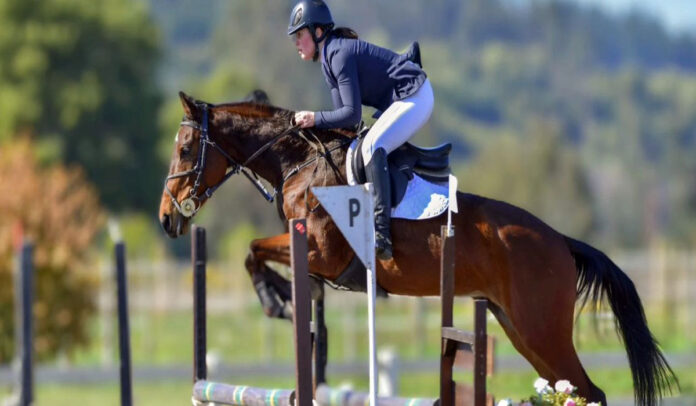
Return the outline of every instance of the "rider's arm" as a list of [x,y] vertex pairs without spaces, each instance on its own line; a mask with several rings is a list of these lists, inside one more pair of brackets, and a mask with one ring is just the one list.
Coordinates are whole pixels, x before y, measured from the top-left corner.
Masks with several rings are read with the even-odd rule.
[[336,98],[333,93],[337,94],[341,106],[332,111],[322,111],[315,113],[315,126],[318,128],[347,128],[355,125],[361,121],[362,113],[361,98],[357,70],[356,57],[345,50],[341,50],[332,57],[331,66],[336,78],[337,88],[332,89],[332,98],[336,107]]
[[341,99],[339,91],[337,87],[333,87],[332,89],[331,87],[331,96],[333,103],[334,109],[339,109],[343,107],[343,103]]

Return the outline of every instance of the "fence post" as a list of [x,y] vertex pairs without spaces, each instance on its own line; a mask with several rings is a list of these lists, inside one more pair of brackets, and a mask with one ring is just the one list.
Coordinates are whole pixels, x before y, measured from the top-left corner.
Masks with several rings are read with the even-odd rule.
[[206,355],[207,351],[206,334],[206,233],[203,227],[194,226],[192,232],[192,249],[191,253],[194,276],[193,286],[194,290],[193,294],[194,306],[194,362],[193,381],[203,380],[207,379],[207,374]]
[[309,288],[307,228],[305,219],[291,219],[290,224],[290,231],[291,235],[290,244],[292,272],[292,290],[294,339],[296,362],[296,406],[312,406],[313,385],[311,377],[312,368],[310,328],[311,301]]
[[[441,252],[441,269],[440,282],[441,304],[441,328],[453,327],[454,276],[454,235],[449,236],[449,231],[446,226],[442,226],[441,231],[441,239],[442,243]],[[440,370],[440,405],[446,406],[450,406],[454,405],[454,384],[452,370],[455,359],[455,351],[454,344],[448,340],[441,339]]]
[[326,367],[328,359],[327,329],[325,322],[324,287],[323,283],[319,284],[320,294],[318,298],[314,301],[314,306],[312,327],[314,350],[313,357],[314,361],[313,387],[314,391],[318,385],[326,382]]
[[115,275],[117,288],[119,345],[120,361],[120,384],[121,405],[126,406],[132,405],[131,368],[130,333],[128,317],[127,284],[125,253],[125,244],[122,242],[117,242],[115,246],[115,254],[116,270]]
[[20,382],[19,406],[27,406],[33,404],[34,400],[33,369],[33,303],[34,283],[33,244],[25,240],[22,245],[15,289],[16,319],[16,339],[15,344],[20,364],[19,378]]

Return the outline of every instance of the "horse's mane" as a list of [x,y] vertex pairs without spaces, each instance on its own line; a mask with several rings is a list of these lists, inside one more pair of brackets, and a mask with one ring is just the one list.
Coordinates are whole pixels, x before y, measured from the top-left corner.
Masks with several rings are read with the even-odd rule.
[[[259,103],[252,101],[244,101],[240,102],[233,102],[214,105],[213,108],[216,111],[226,112],[230,114],[236,115],[242,118],[257,118],[276,119],[279,121],[289,122],[290,118],[294,115],[294,111],[275,106],[265,103]],[[355,132],[348,129],[314,129],[316,134],[328,141],[338,138],[348,137],[352,138],[356,136]]]
[[237,115],[244,117],[257,118],[272,118],[276,117],[283,118],[288,118],[295,112],[268,104],[254,102],[252,101],[244,101],[242,102],[233,102],[214,105],[214,109],[217,111],[222,111]]

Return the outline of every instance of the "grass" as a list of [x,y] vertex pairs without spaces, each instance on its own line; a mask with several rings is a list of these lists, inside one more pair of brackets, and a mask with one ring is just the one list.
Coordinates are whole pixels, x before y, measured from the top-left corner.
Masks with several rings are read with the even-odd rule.
[[[208,350],[217,354],[225,364],[265,362],[291,363],[294,356],[292,345],[292,327],[290,322],[266,319],[255,302],[232,314],[210,312],[208,316]],[[397,300],[378,301],[378,342],[381,347],[394,347],[402,359],[437,359],[439,352],[439,300]],[[192,335],[191,312],[144,313],[131,312],[131,346],[134,365],[186,365],[192,362]],[[333,294],[329,296],[326,317],[329,330],[329,364],[367,358],[367,328],[364,296],[341,293],[339,298]],[[82,404],[119,405],[119,391],[116,383],[88,385],[45,384],[37,381],[37,405],[75,405],[77,400]],[[190,404],[191,383],[188,379],[161,381],[135,382],[134,397],[136,404],[157,405]],[[581,352],[623,352],[623,345],[613,332],[613,320],[599,317],[598,325],[603,334],[595,334],[591,319],[583,314],[576,325],[575,344]],[[693,354],[696,347],[696,337],[683,329],[677,329],[660,314],[648,313],[652,330],[666,352],[673,354]],[[498,399],[508,397],[519,399],[531,395],[536,374],[531,369],[524,372],[497,372],[489,381],[489,389]],[[633,389],[628,368],[588,370],[589,375],[610,397],[631,398]],[[109,349],[102,341],[103,321],[95,320],[89,329],[94,339],[89,347],[69,356],[70,362],[76,366],[99,366],[105,351],[110,351],[113,358],[117,357],[115,348]],[[401,376],[400,391],[403,396],[437,397],[438,371],[427,373],[405,373]],[[456,302],[455,323],[459,328],[472,329],[473,301],[464,299]],[[517,354],[495,320],[490,319],[488,325],[489,333],[497,337],[496,351],[499,356]],[[294,376],[285,378],[249,377],[241,384],[289,388],[294,386]],[[696,395],[696,367],[677,369],[683,394]],[[356,388],[367,390],[367,376],[329,376],[332,385],[350,382]],[[111,348],[116,346],[115,326],[110,326],[113,333]],[[460,373],[455,379],[466,381],[470,374]],[[0,386],[0,397],[7,394],[6,387]]]
[[[66,406],[78,404],[108,406],[120,405],[118,384],[89,385],[37,384],[36,405]],[[168,380],[159,382],[135,382],[133,394],[135,405],[163,406],[190,404],[190,400],[192,385],[190,380]],[[519,399],[530,396],[533,392],[532,383],[537,376],[531,372],[522,373],[500,373],[489,379],[488,388],[498,399],[506,398]],[[629,398],[633,397],[630,373],[623,369],[589,370],[594,381],[599,383],[610,398]],[[403,374],[399,383],[401,395],[407,397],[438,397],[438,377],[437,373],[410,373]],[[282,378],[248,377],[237,384],[266,387],[290,388],[294,386],[294,377]],[[368,381],[365,376],[346,376],[331,376],[331,384],[337,386],[346,383],[352,384],[355,389],[367,391]],[[683,393],[694,395],[696,391],[696,371],[681,369],[676,371],[681,381]],[[465,382],[469,378],[468,374],[459,374],[454,378]]]

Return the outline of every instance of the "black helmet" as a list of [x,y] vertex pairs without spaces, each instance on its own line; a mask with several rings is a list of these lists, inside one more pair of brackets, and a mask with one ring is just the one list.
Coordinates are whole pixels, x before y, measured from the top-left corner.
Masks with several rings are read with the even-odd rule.
[[296,4],[291,13],[288,28],[288,35],[292,35],[303,28],[307,27],[314,38],[314,31],[316,27],[333,27],[334,23],[329,9],[323,0],[301,0]]

